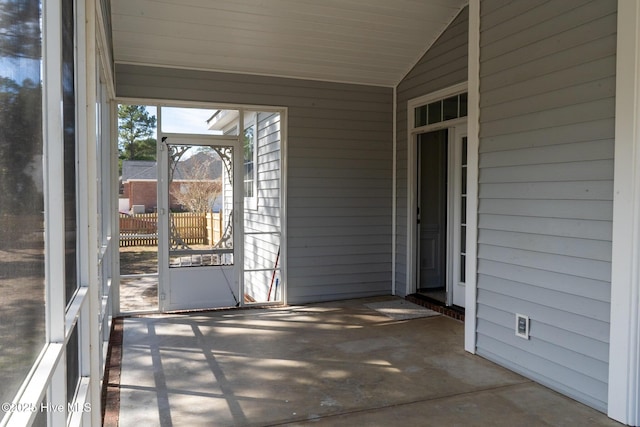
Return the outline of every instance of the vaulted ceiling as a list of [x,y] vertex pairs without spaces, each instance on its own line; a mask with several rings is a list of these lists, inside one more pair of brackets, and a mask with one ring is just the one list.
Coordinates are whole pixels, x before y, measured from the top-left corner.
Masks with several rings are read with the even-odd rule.
[[458,13],[468,0],[112,0],[112,18],[115,62],[122,63],[206,70],[388,86],[395,86],[415,64]]

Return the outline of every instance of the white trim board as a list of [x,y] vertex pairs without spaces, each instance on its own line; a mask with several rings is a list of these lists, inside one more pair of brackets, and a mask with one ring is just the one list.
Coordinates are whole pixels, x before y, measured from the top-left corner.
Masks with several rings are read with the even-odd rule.
[[397,216],[397,85],[393,89],[393,107],[392,118],[393,122],[392,127],[392,155],[393,159],[392,166],[392,245],[391,251],[392,255],[392,295],[397,295],[396,287],[397,287],[396,277],[397,267]]
[[477,301],[477,233],[478,222],[477,218],[478,206],[479,112],[479,106],[480,90],[479,86],[480,72],[480,0],[470,0],[469,5],[469,45],[468,68],[468,80],[467,151],[467,179],[469,184],[467,188],[467,239],[465,297],[466,302],[465,311],[465,334],[464,347],[466,351],[476,354],[476,331],[477,319],[476,315]]
[[618,0],[616,92],[615,149],[612,254],[611,305],[609,355],[608,416],[629,425],[640,425],[640,362],[640,324],[639,320],[640,304],[640,273],[638,266],[640,259],[640,166],[640,78],[640,4],[635,0]]

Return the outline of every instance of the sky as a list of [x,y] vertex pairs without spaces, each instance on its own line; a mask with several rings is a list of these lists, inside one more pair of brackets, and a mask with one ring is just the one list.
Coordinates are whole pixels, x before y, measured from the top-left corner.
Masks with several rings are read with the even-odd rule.
[[0,57],[0,77],[5,77],[14,80],[17,84],[21,85],[24,79],[30,79],[34,82],[41,82],[40,71],[41,62],[39,59],[4,57]]
[[[219,132],[208,130],[206,122],[217,110],[212,109],[179,108],[169,107],[162,107],[162,131],[170,133],[213,134],[219,134]],[[156,106],[147,106],[146,108],[149,113],[156,115]]]

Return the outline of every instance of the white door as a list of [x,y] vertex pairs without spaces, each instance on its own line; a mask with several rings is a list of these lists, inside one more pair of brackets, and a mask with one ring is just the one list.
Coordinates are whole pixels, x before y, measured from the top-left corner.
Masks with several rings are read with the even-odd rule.
[[239,144],[238,136],[213,136],[209,137],[180,134],[163,134],[159,175],[161,196],[160,223],[161,252],[160,303],[162,311],[202,309],[237,306],[241,304],[240,279],[237,243],[241,234],[234,215],[242,206],[236,195],[241,193],[243,182],[234,163]]
[[458,126],[424,133],[416,135],[418,160],[417,171],[417,235],[416,262],[417,292],[448,305],[465,307],[466,221],[467,167],[467,146],[466,123]]

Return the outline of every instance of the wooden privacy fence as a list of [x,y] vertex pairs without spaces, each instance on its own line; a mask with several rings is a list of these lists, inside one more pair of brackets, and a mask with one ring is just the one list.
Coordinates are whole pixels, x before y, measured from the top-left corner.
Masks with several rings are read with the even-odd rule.
[[[222,213],[188,213],[171,213],[172,220],[178,234],[186,244],[194,244],[213,245],[221,239],[223,228]],[[158,246],[158,232],[157,228],[158,220],[157,213],[130,215],[120,214],[120,247],[141,246]]]

